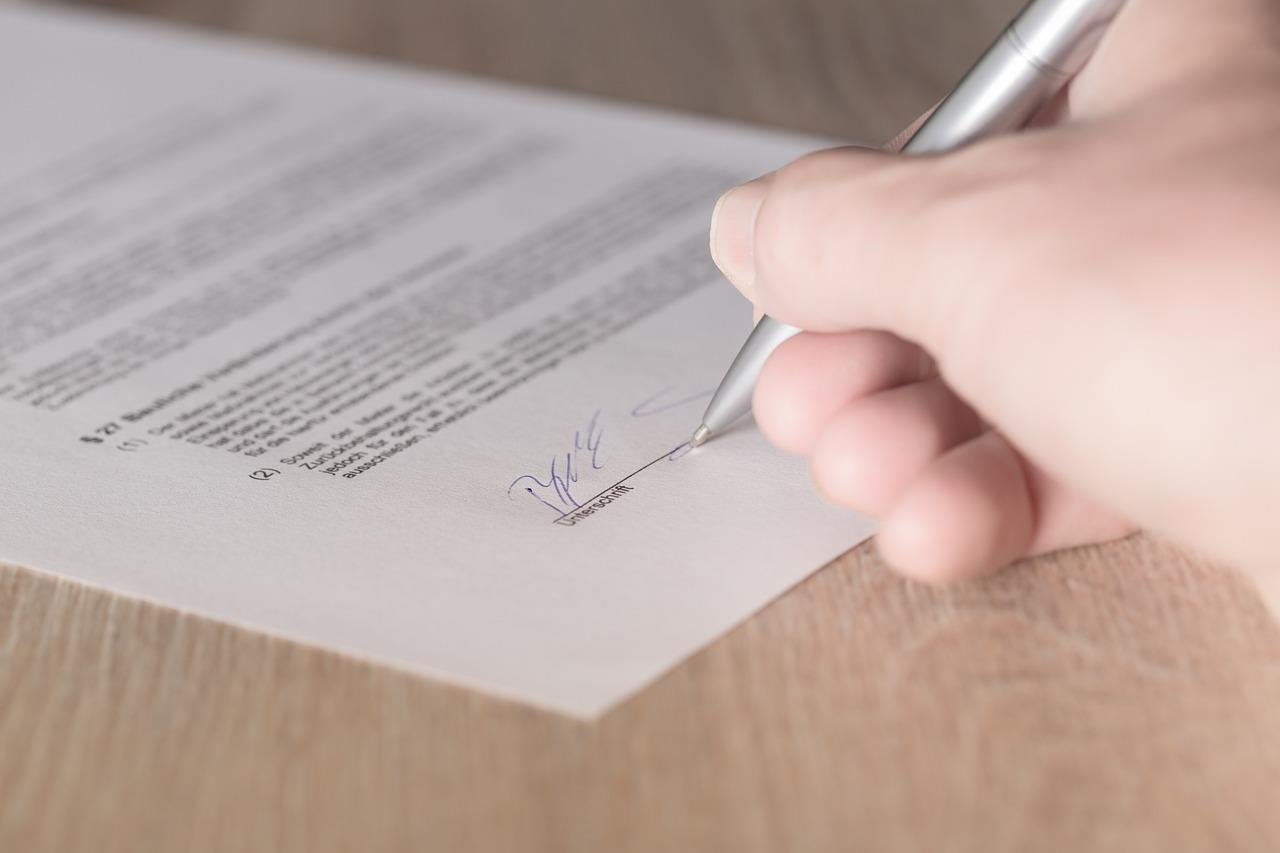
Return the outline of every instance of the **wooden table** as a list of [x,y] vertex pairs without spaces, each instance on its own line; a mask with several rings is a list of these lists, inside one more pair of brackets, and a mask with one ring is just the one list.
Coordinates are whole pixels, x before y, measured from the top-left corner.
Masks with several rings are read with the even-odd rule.
[[[988,581],[939,592],[897,580],[864,547],[839,560],[597,724],[587,725],[11,567],[0,569],[0,851],[362,850],[731,851],[830,850],[1275,850],[1280,842],[1280,633],[1247,583],[1156,541],[1141,538],[1034,561]],[[136,11],[313,44],[864,139],[884,138],[937,97],[1014,7],[1012,0],[117,0]]]

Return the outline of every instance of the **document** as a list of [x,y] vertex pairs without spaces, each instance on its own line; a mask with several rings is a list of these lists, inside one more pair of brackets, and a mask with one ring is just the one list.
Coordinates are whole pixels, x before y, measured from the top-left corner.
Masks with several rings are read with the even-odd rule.
[[605,711],[873,532],[871,522],[823,504],[808,481],[804,461],[775,453],[749,422],[694,451],[686,443],[713,389],[750,329],[750,307],[722,281],[707,254],[708,214],[721,191],[823,143],[819,140],[194,33],[112,16],[16,7],[0,5],[0,313],[0,560],[588,719]]

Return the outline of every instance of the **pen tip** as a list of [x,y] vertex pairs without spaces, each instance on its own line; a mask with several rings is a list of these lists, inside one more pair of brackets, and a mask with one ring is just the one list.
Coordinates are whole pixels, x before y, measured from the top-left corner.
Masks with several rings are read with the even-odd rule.
[[690,443],[693,447],[698,447],[707,441],[711,436],[711,431],[709,427],[704,424],[699,426],[692,436]]

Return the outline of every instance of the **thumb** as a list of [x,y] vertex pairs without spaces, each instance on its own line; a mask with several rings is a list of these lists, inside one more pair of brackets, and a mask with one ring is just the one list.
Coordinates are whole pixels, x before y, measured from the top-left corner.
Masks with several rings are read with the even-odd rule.
[[965,150],[936,157],[903,157],[857,148],[835,149],[808,155],[771,174],[731,190],[719,201],[712,219],[712,255],[728,279],[760,309],[782,321],[810,331],[835,332],[869,327],[889,331],[933,349],[942,346],[961,297],[966,311],[996,308],[987,302],[1001,295],[999,266],[1011,264],[1010,253],[997,251],[1002,241],[1038,204],[1034,177],[1046,173],[1033,162],[1040,157],[1036,144],[1026,134],[985,142]]

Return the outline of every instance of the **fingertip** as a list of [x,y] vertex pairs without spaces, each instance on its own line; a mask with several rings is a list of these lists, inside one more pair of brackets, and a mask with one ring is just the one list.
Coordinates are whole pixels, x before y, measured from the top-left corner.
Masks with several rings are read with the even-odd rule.
[[878,515],[880,508],[868,499],[869,484],[874,482],[873,472],[867,469],[865,455],[845,451],[849,441],[857,441],[865,428],[858,413],[842,412],[819,436],[810,455],[809,466],[811,479],[820,493],[828,502],[874,516]]
[[[895,571],[915,581],[937,586],[993,572],[1000,567],[987,559],[983,540],[989,539],[989,532],[972,526],[981,514],[962,509],[951,500],[939,495],[934,489],[924,488],[909,492],[898,507],[894,508],[883,521],[876,537],[877,546],[882,557]],[[958,521],[957,516],[969,517],[969,521]],[[962,530],[958,528],[960,524],[971,525]]]
[[918,478],[884,520],[876,540],[886,562],[906,576],[929,584],[943,584],[988,574],[1027,554],[1033,531],[1034,516],[1021,467],[1013,451],[997,433],[987,433],[945,454]]
[[875,538],[876,547],[882,559],[896,572],[913,580],[933,585],[943,585],[954,576],[953,568],[940,544],[936,521],[932,514],[919,512],[913,507],[894,511],[882,522]]
[[[818,489],[829,501],[875,517],[883,516],[901,493],[912,466],[913,437],[932,425],[917,423],[883,402],[896,392],[888,391],[852,403],[835,415],[823,428],[812,450],[810,462],[810,474]],[[909,437],[905,443],[898,440],[905,434]]]
[[819,379],[815,376],[814,349],[804,340],[809,336],[801,335],[784,342],[768,358],[758,378],[753,398],[753,411],[757,425],[766,438],[777,447],[789,453],[806,454],[812,449],[823,426],[822,414],[815,408],[812,387]]
[[812,474],[820,489],[837,503],[880,518],[890,511],[918,476],[947,451],[979,434],[978,418],[937,377],[872,394],[851,403],[834,415],[823,429],[812,452]]

